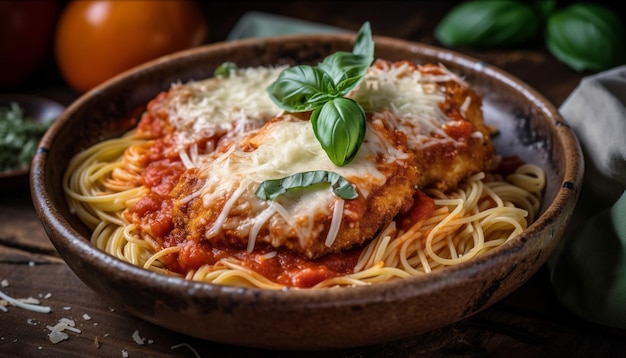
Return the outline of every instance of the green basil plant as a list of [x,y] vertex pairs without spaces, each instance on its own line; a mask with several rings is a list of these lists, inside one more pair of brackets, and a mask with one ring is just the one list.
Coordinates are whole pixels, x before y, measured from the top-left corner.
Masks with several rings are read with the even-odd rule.
[[554,56],[574,69],[580,71],[588,69],[594,71],[600,71],[626,63],[626,38],[623,26],[617,14],[602,6],[590,3],[575,3],[551,14],[547,21],[546,32],[546,45]]
[[439,41],[448,46],[469,46],[478,48],[511,47],[521,45],[535,38],[539,32],[540,22],[533,8],[524,2],[509,0],[498,1],[478,0],[461,3],[450,11],[441,21],[435,30],[435,35]]
[[576,71],[602,71],[626,63],[626,31],[617,14],[605,6],[588,2],[575,2],[560,8],[555,0],[538,0],[533,3],[513,0],[471,0],[455,6],[444,16],[435,29],[435,37],[443,44],[449,46],[465,46],[483,49],[492,48],[509,48],[522,46],[543,38],[547,48],[557,59]]

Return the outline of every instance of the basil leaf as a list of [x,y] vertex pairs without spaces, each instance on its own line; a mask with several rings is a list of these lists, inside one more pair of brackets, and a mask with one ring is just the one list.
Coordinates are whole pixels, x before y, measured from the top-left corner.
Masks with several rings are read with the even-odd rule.
[[356,156],[365,136],[366,124],[366,119],[364,110],[357,102],[350,98],[338,97],[327,102],[320,108],[315,110],[311,116],[311,122],[315,135],[331,161],[338,166],[342,166],[348,164]]
[[511,47],[528,42],[539,33],[540,25],[540,18],[529,4],[524,2],[511,0],[489,1],[474,0],[462,3],[454,8],[444,16],[435,29],[434,35],[443,44],[449,46],[468,46],[480,48]]
[[288,68],[281,72],[276,81],[271,84],[267,89],[271,99],[279,106],[287,111],[296,112],[300,112],[309,111],[320,106],[327,99],[318,95],[327,93],[334,88],[332,80],[320,68],[306,65],[301,65]]
[[335,86],[335,94],[338,96],[344,96],[357,85],[362,79],[373,61],[373,57],[368,57],[345,52],[338,52],[328,57],[318,66],[331,77]]
[[231,62],[224,62],[224,63],[217,67],[214,72],[214,77],[222,78],[226,78],[230,76],[232,72],[236,71],[237,67],[235,63]]
[[352,53],[344,52],[337,52],[326,57],[318,66],[331,77],[337,90],[337,95],[344,96],[359,83],[366,73],[374,59],[374,43],[371,39],[371,31],[369,22],[366,22],[359,31]]
[[258,197],[264,200],[274,199],[290,190],[308,187],[318,184],[325,183],[329,183],[333,189],[334,194],[344,199],[355,199],[358,195],[352,184],[339,174],[332,172],[319,170],[299,173],[279,179],[269,180],[264,181],[260,184],[255,193]]
[[548,18],[546,29],[546,45],[549,51],[558,59],[575,70],[580,71],[586,70],[601,71],[626,63],[626,39],[625,30],[618,15],[607,8],[597,4],[587,3],[576,3],[552,13]]
[[543,22],[552,13],[557,9],[558,5],[557,0],[537,0],[534,2],[534,6],[536,10],[541,17]]
[[266,89],[274,103],[287,111],[296,112],[312,111],[311,121],[315,135],[333,163],[339,166],[349,163],[356,155],[364,137],[366,128],[364,111],[360,104],[354,101],[342,98],[361,81],[374,58],[374,47],[369,22],[365,22],[359,31],[352,53],[344,52],[338,52],[328,56],[317,66],[300,65],[289,68],[281,72],[277,79]]
[[360,28],[356,38],[352,53],[363,56],[373,58],[374,54],[374,43],[372,37],[371,27],[369,22],[365,22]]

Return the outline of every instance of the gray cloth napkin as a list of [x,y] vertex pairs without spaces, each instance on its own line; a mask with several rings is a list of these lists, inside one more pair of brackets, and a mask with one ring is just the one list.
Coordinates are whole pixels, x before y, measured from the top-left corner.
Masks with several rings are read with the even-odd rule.
[[626,140],[626,66],[622,66],[584,78],[559,109],[565,119],[577,134],[585,157],[585,176],[578,204],[567,234],[560,249],[556,251],[549,262],[553,289],[560,302],[575,314],[591,322],[618,328],[626,328]]
[[585,78],[563,104],[559,110],[576,132],[581,143],[588,152],[589,157],[600,173],[626,186],[626,66],[621,66]]
[[312,33],[328,33],[347,32],[347,30],[333,26],[306,21],[284,16],[253,11],[244,14],[235,25],[229,34],[226,40],[232,40],[255,37],[263,37],[279,35],[301,34]]

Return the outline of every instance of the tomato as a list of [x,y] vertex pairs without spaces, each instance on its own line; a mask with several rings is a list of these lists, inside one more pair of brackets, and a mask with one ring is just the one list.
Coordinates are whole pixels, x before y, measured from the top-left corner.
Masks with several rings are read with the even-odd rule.
[[69,86],[81,93],[89,90],[115,75],[145,62],[167,54],[200,45],[207,39],[208,25],[199,2],[191,0],[130,1],[102,0],[70,0],[62,11],[55,35],[55,55],[60,72]]
[[0,87],[8,87],[16,85],[32,76],[43,64],[51,53],[52,35],[62,4],[58,1],[16,1],[0,1],[0,67],[2,71],[0,78]]

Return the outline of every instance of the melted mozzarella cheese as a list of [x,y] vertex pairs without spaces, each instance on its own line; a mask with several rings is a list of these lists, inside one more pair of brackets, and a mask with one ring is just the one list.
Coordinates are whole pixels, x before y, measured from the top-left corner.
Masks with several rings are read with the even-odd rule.
[[[438,104],[445,100],[445,95],[437,82],[455,81],[463,84],[462,80],[444,67],[440,67],[443,73],[439,75],[431,74],[424,74],[410,67],[408,62],[397,67],[385,62],[381,68],[372,65],[360,84],[351,94],[352,98],[361,103],[366,111],[375,112],[376,116],[387,123],[391,122],[394,127],[406,133],[409,147],[419,149],[442,142],[457,142],[443,130],[443,125],[452,121],[440,108]],[[385,115],[385,111],[389,111],[393,116]]]
[[[245,227],[237,227],[241,231],[250,233],[249,245],[253,241],[261,225],[277,212],[297,232],[301,240],[309,240],[315,216],[332,214],[329,208],[336,207],[342,209],[343,205],[334,205],[337,199],[330,188],[323,190],[307,191],[297,196],[286,195],[275,201],[264,201],[256,197],[254,193],[259,184],[266,180],[277,179],[307,171],[320,170],[336,172],[351,182],[368,183],[358,188],[365,197],[372,187],[384,185],[387,177],[377,169],[376,158],[384,157],[391,161],[404,159],[406,154],[396,150],[393,145],[377,134],[369,125],[364,143],[355,159],[347,166],[337,167],[330,160],[315,137],[310,122],[288,115],[270,123],[260,131],[253,133],[239,145],[234,146],[216,158],[208,156],[206,162],[199,166],[202,172],[209,173],[202,191],[202,197],[205,207],[210,206],[224,196],[228,198],[217,220],[205,236],[209,238],[217,234],[233,208],[239,203],[252,203],[260,210],[242,223]],[[339,222],[330,233],[337,233]],[[329,237],[327,242],[331,244],[335,238]],[[255,150],[245,149],[251,144]]]
[[[261,182],[313,170],[331,171],[340,174],[358,187],[360,195],[367,197],[373,187],[384,185],[387,177],[376,168],[378,164],[404,160],[409,157],[374,128],[378,122],[406,133],[409,147],[417,149],[443,141],[454,141],[441,127],[451,121],[438,106],[446,98],[437,82],[453,80],[463,83],[460,79],[443,68],[443,75],[423,74],[406,66],[371,67],[364,79],[350,94],[373,116],[367,123],[365,139],[356,157],[349,165],[338,167],[331,162],[315,137],[310,122],[285,114],[268,123],[280,110],[271,101],[265,90],[283,69],[249,69],[236,76],[225,79],[201,81],[180,90],[188,96],[180,96],[173,102],[171,118],[178,131],[181,143],[187,144],[220,131],[236,138],[227,149],[207,154],[194,152],[190,155],[182,154],[185,165],[198,167],[202,173],[206,173],[206,180],[201,190],[184,199],[200,196],[205,207],[210,207],[222,202],[219,215],[206,232],[204,237],[211,238],[224,229],[234,229],[248,237],[248,250],[253,250],[259,231],[276,215],[280,216],[298,236],[302,247],[312,238],[316,216],[328,216],[332,218],[325,242],[327,246],[332,245],[341,224],[343,201],[335,196],[330,188],[284,195],[275,200],[265,201],[256,197],[255,190]],[[250,214],[229,224],[227,219],[238,213]]]
[[278,76],[284,67],[257,67],[240,69],[232,72],[229,77],[221,78],[210,78],[205,80],[173,85],[172,90],[177,94],[171,97],[169,104],[169,120],[175,126],[178,133],[178,142],[181,146],[193,143],[201,139],[224,134],[242,134],[252,129],[261,127],[264,123],[277,115],[281,110],[269,97],[265,90]]

